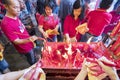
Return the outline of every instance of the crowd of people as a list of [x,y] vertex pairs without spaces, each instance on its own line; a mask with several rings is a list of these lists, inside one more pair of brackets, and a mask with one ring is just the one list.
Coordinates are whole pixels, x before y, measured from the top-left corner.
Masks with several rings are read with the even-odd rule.
[[[37,37],[41,37],[45,39],[46,41],[51,42],[68,42],[66,43],[73,42],[87,42],[90,38],[92,43],[93,42],[97,42],[102,41],[104,42],[104,38],[109,33],[119,24],[120,20],[120,0],[118,0],[114,6],[114,9],[110,12],[106,11],[112,6],[113,0],[0,0],[0,20],[1,18],[0,24],[1,32],[0,36],[5,35],[4,39],[8,42],[7,43],[12,43],[12,44],[18,52],[26,57],[29,64],[32,65],[36,63],[37,62],[37,58],[35,49],[37,44],[36,42],[39,38]],[[112,80],[119,80],[116,71],[112,69],[114,68],[109,67],[108,69],[98,60],[98,64],[101,66],[111,79]],[[0,70],[3,74],[5,70],[10,71],[8,65],[8,64],[5,60],[2,55],[4,53],[0,53]],[[80,78],[81,74],[84,74],[86,78],[85,66],[84,61],[83,63],[83,67],[80,73],[80,75],[77,76],[75,80],[83,80],[84,77]],[[82,30],[77,28],[85,23],[86,23],[83,28],[83,29],[84,34],[80,33],[80,30]],[[37,27],[33,24],[35,23],[34,22],[31,17],[32,16],[36,17]],[[106,70],[110,69],[111,74],[109,75],[107,71]],[[112,72],[114,74],[115,79],[111,76]],[[35,34],[37,33],[41,33],[41,35],[37,35]],[[36,27],[39,30],[36,32]],[[86,25],[87,26],[88,31],[87,29],[86,31]],[[6,43],[7,42],[2,43],[6,45]],[[2,47],[0,50],[2,51]],[[6,64],[5,66],[2,64]]]

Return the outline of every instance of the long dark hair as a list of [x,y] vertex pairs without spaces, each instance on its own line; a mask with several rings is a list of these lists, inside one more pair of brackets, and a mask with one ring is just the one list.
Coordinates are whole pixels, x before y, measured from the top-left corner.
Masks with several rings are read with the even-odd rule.
[[76,9],[82,8],[81,14],[79,16],[80,20],[83,20],[84,16],[84,2],[83,2],[80,0],[76,0],[73,5],[73,7],[71,15],[73,18],[74,16],[73,12],[75,8]]

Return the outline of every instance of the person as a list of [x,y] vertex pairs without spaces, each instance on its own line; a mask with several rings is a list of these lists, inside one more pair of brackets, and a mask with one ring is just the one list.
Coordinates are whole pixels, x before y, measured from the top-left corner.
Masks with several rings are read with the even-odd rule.
[[116,38],[116,39],[113,44],[110,45],[109,50],[110,50],[113,55],[114,53],[113,57],[116,59],[120,59],[119,56],[120,58],[120,42],[119,44],[120,38],[119,34],[120,26],[120,20],[119,23],[117,25],[110,34],[111,39],[112,38]]
[[[51,42],[52,41],[58,42],[57,41],[57,35],[56,34],[58,33],[54,34],[54,32],[58,32],[59,23],[59,19],[57,15],[52,13],[52,11],[53,7],[51,2],[49,2],[45,4],[45,14],[40,15],[39,19],[38,20],[39,30],[43,35],[43,37],[47,39],[47,40]],[[53,31],[53,33],[46,33],[49,32],[49,30]]]
[[19,17],[19,18],[25,26],[27,30],[30,35],[35,35],[35,31],[34,24],[33,24],[31,16],[27,10],[26,6],[23,0],[18,0],[20,4],[20,12],[21,10]]
[[25,71],[26,70],[22,70],[18,71],[11,72],[4,74],[0,75],[0,80],[17,80],[22,76]]
[[[104,64],[103,62],[108,63],[112,63],[110,64],[114,63],[105,58],[101,57],[100,59],[96,59],[96,60],[98,64],[106,74],[102,75],[103,76],[98,76],[99,80],[103,80],[102,79],[106,78],[106,75],[109,76],[110,79],[113,80],[119,80],[119,77],[115,68],[116,67],[111,67]],[[92,63],[88,65],[86,65],[86,59],[84,59],[81,70],[77,76],[76,76],[74,80],[85,80],[86,77],[88,73],[87,69],[88,70],[87,68],[90,68],[87,66],[91,66]],[[99,71],[95,69],[97,68],[95,68],[91,70],[92,73],[96,73]]]
[[9,65],[5,58],[4,58],[3,54],[4,48],[2,42],[0,40],[0,72],[4,74],[10,72]]
[[110,12],[110,13],[112,16],[112,18],[110,24],[107,26],[105,28],[103,33],[107,34],[107,32],[109,32],[113,30],[113,29],[117,24],[120,20],[120,5],[119,5],[116,10]]
[[83,36],[82,34],[81,41],[82,42],[86,42],[91,36],[92,38],[91,42],[97,42],[101,40],[102,38],[101,34],[102,34],[105,27],[106,26],[109,24],[112,18],[112,15],[106,11],[110,6],[112,4],[113,0],[102,0],[100,4],[100,8],[99,8],[96,10],[89,12],[89,14],[88,14],[86,19],[88,19],[86,21],[88,25],[87,25],[89,29],[88,33],[87,31]]
[[62,27],[61,26],[62,30],[62,33],[64,31],[63,27],[65,18],[66,18],[66,16],[72,12],[72,8],[73,4],[75,1],[76,0],[61,0],[60,2],[59,11],[59,15],[58,15],[60,19]]
[[63,35],[64,33],[64,38],[65,42],[75,42],[79,41],[80,37],[80,33],[79,35],[76,30],[75,30],[78,25],[80,25],[81,20],[82,21],[79,17],[81,16],[82,9],[82,5],[81,5],[79,0],[78,0],[76,1],[75,1],[73,5],[73,9],[71,14],[66,16],[64,23],[64,30]]
[[44,10],[45,0],[37,0],[37,5],[36,9],[37,11],[36,12],[40,13],[38,14],[43,14],[44,12]]
[[[40,80],[46,80],[46,76],[44,72],[40,67],[38,68],[36,68],[37,63],[36,65],[36,63],[31,66],[25,69],[17,71],[13,71],[5,74],[1,74],[0,76],[0,80],[28,80],[32,79],[33,80],[33,79],[38,80],[39,79]],[[34,73],[34,71],[35,71],[35,72]],[[36,79],[36,78],[37,78],[37,79]]]
[[[24,0],[25,2],[26,7],[28,12],[30,13],[28,14],[32,14],[31,15],[36,13],[36,2],[38,1],[34,0]],[[34,3],[34,1],[35,1],[35,2]]]
[[[102,41],[107,44],[108,44],[107,40],[109,37],[109,35],[108,34],[112,32],[119,22],[120,20],[120,4],[117,9],[113,11],[112,11],[109,13],[113,16],[112,17],[110,24],[106,26],[102,34],[103,38],[103,40]],[[108,41],[109,41],[109,40],[108,39]]]
[[2,0],[0,0],[0,20],[3,19],[4,16],[6,11],[2,3]]
[[20,12],[20,5],[18,1],[19,0],[4,0],[4,2],[3,2],[7,12],[6,13],[6,14],[1,23],[1,28],[4,33],[6,36],[11,42],[15,47],[19,53],[25,55],[27,58],[27,60],[31,66],[33,64],[36,62],[36,58],[34,50],[34,41],[38,39],[38,37],[34,36],[30,36],[25,28],[25,27],[19,19],[18,16]]

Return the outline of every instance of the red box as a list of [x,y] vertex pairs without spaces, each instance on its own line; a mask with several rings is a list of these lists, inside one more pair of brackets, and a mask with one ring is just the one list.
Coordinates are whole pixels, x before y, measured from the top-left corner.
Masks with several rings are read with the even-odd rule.
[[79,42],[68,44],[64,42],[47,42],[44,44],[44,48],[42,52],[42,67],[45,68],[51,68],[66,69],[80,69],[82,65],[82,63],[85,57],[86,58],[99,58],[103,56],[107,57],[107,58],[112,60],[111,56],[108,52],[107,48],[101,43],[92,43],[88,44],[83,42]]

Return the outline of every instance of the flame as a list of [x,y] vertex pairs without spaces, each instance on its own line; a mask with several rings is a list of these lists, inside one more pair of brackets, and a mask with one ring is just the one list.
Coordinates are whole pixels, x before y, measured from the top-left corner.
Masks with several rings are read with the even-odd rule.
[[68,48],[64,48],[67,50],[68,55],[72,55],[72,44],[70,44],[72,43],[68,44]]
[[61,56],[64,57],[66,59],[68,59],[68,55],[66,53],[63,55]]
[[61,55],[61,53],[58,49],[57,51],[57,54],[60,55]]

